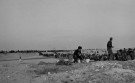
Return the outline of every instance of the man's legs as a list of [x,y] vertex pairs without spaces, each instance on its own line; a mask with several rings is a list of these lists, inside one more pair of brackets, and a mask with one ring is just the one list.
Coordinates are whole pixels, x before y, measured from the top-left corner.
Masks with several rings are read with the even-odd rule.
[[75,55],[73,56],[74,62],[74,63],[78,62],[77,56]]
[[108,55],[107,59],[109,60],[110,58],[110,54],[109,49],[107,49]]
[[112,49],[107,49],[108,53],[108,60],[113,60],[114,58],[113,54]]
[[110,50],[110,54],[111,60],[114,60],[114,56],[111,48]]
[[85,58],[81,55],[80,57],[79,55],[80,62],[82,63],[84,59]]

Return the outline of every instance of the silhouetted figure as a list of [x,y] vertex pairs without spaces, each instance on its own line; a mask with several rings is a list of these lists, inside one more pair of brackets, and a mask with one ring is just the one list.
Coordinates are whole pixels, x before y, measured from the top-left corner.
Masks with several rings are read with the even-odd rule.
[[82,47],[80,45],[77,50],[76,49],[73,56],[74,62],[74,63],[78,62],[78,60],[82,61],[83,57],[82,59],[82,54],[81,53]]
[[19,60],[19,62],[22,62],[22,59],[20,55]]
[[107,43],[107,47],[108,55],[108,60],[113,60],[114,58],[112,50],[113,46],[112,47],[112,42],[113,38],[111,36],[110,39]]
[[124,47],[123,52],[123,58],[125,62],[127,59],[126,49]]

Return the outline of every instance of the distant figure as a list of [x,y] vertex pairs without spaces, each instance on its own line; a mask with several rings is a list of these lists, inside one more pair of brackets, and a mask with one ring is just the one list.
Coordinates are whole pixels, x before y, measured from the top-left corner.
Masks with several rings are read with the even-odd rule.
[[112,50],[113,46],[112,47],[112,42],[113,38],[111,36],[110,39],[107,44],[108,57],[108,60],[113,60],[114,58]]
[[82,61],[83,58],[82,57],[81,53],[82,47],[80,46],[79,45],[77,51],[76,49],[73,56],[74,62],[74,63],[78,62],[78,60]]
[[123,50],[123,58],[125,62],[127,59],[127,57],[126,52],[127,52],[125,48]]
[[19,62],[22,62],[22,59],[20,55],[19,60]]

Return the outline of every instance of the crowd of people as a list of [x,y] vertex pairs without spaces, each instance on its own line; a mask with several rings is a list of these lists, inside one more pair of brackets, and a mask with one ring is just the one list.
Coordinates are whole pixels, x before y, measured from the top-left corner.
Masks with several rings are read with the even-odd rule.
[[84,60],[88,59],[98,61],[104,60],[102,61],[109,60],[117,60],[121,61],[134,60],[135,58],[135,48],[130,48],[126,49],[126,48],[118,50],[117,51],[116,53],[113,53],[112,48],[115,46],[112,46],[112,42],[113,38],[111,36],[110,39],[107,43],[107,54],[100,54],[102,55],[98,54],[94,53],[96,54],[82,54],[81,52],[82,48],[80,45],[77,50],[75,50],[73,55],[74,63],[77,63],[79,59],[80,63],[81,62]]
[[91,54],[82,54],[80,50],[79,52],[80,48],[79,50],[77,49],[74,53],[73,55],[74,63],[77,63],[79,59],[81,61],[88,59],[96,61],[104,61],[109,60],[107,61],[112,60],[125,61],[130,60],[134,60],[135,58],[135,47],[134,49],[132,48],[124,49],[126,48],[118,50],[117,51],[116,53],[112,53],[110,56],[109,53],[105,54],[107,53],[103,54],[99,54],[95,53]]
[[125,61],[131,59],[129,60],[134,60],[135,58],[135,48],[133,49],[131,48],[127,49],[123,48],[125,49],[121,49],[116,52],[118,53],[115,53],[113,59],[118,60]]

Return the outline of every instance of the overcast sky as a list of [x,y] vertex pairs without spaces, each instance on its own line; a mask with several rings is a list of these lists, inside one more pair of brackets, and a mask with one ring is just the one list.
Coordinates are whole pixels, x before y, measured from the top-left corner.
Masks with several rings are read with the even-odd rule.
[[114,38],[113,43],[114,47],[117,48],[131,47],[135,47],[135,37],[134,39],[135,33],[135,0],[0,0],[0,50],[11,50],[11,49],[15,50],[20,49],[18,50],[27,49],[55,49],[76,49],[78,45],[81,45],[84,49],[91,48],[106,48],[106,44],[109,39],[109,37],[113,37]]

